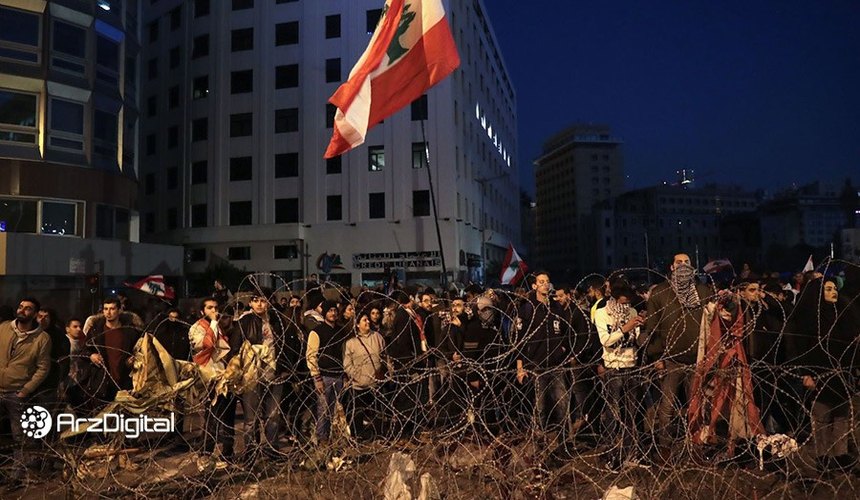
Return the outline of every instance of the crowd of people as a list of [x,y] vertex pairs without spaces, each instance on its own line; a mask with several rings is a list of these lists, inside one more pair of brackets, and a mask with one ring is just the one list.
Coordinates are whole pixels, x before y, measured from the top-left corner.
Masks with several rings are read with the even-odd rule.
[[[23,462],[20,414],[30,404],[92,416],[123,391],[133,390],[134,356],[147,332],[175,361],[193,363],[209,392],[204,405],[176,405],[204,416],[202,440],[189,440],[181,417],[171,443],[175,449],[193,449],[224,464],[250,464],[262,457],[278,459],[285,446],[336,446],[338,442],[407,439],[429,429],[467,429],[474,440],[489,439],[502,434],[532,433],[599,449],[608,469],[671,463],[683,451],[696,460],[736,459],[749,451],[762,436],[787,435],[811,450],[819,474],[853,470],[857,454],[853,439],[856,423],[851,399],[857,394],[860,278],[853,276],[833,277],[814,272],[799,275],[791,283],[746,271],[729,283],[714,283],[697,274],[687,254],[674,255],[668,279],[657,284],[634,282],[619,272],[607,278],[592,276],[576,286],[553,284],[548,272],[532,272],[525,286],[512,291],[471,285],[461,292],[408,286],[363,291],[354,297],[342,290],[313,284],[301,293],[275,293],[259,286],[235,295],[218,283],[212,296],[198,300],[195,319],[183,319],[177,308],[147,324],[120,299],[106,299],[98,315],[58,322],[55,314],[32,297],[21,299],[15,314],[0,324],[0,411],[9,418],[19,465]],[[255,358],[252,385],[221,384],[238,370],[247,370]],[[240,447],[236,442],[238,407],[243,424]],[[348,429],[338,425],[341,407]]]

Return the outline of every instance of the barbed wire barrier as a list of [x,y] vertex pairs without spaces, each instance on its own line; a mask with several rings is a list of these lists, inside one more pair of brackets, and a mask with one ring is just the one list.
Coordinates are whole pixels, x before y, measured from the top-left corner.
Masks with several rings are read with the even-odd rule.
[[[166,318],[133,330],[141,337],[132,352],[132,389],[119,392],[107,406],[82,405],[73,409],[78,417],[108,414],[173,418],[176,432],[94,433],[81,428],[5,447],[4,480],[24,475],[26,487],[2,494],[114,498],[726,498],[858,497],[857,454],[858,298],[849,276],[836,302],[829,301],[826,277],[805,287],[793,306],[770,293],[748,301],[738,288],[701,294],[694,306],[682,306],[672,285],[657,286],[651,296],[642,326],[620,344],[602,345],[588,305],[574,297],[569,304],[533,305],[524,315],[524,293],[496,289],[460,304],[441,296],[426,318],[417,321],[405,305],[378,291],[363,291],[354,297],[334,283],[324,283],[315,292],[353,304],[359,318],[375,307],[382,316],[377,327],[384,340],[383,356],[358,350],[350,370],[373,375],[359,387],[350,386],[351,373],[326,396],[337,398],[329,439],[320,439],[316,416],[327,413],[304,358],[308,337],[301,311],[269,311],[276,335],[296,336],[295,342],[250,344],[248,331],[236,334],[245,340],[219,379],[207,381],[193,361],[177,361],[153,335]],[[249,275],[240,288],[269,296],[306,287],[304,282],[286,283],[273,275]],[[634,351],[633,365],[615,368],[604,359]],[[839,267],[849,274],[859,271],[845,262],[830,262],[824,275]],[[73,354],[71,379],[77,364],[91,363],[87,354]],[[278,365],[277,349],[287,347],[290,366]],[[643,270],[625,270],[607,278],[612,283]],[[27,426],[37,432],[40,419],[31,412]],[[279,284],[272,293],[258,285],[263,280]],[[101,383],[119,385],[106,369]],[[67,400],[49,410],[73,411]],[[234,307],[248,296],[239,293],[227,306]],[[347,323],[348,338],[354,338],[359,327]],[[605,325],[608,336],[624,324]],[[682,343],[695,326],[695,342]],[[89,390],[89,404],[103,393]],[[407,347],[406,354],[392,352],[394,345]],[[221,427],[206,422],[219,417]],[[658,348],[662,357],[648,356]]]

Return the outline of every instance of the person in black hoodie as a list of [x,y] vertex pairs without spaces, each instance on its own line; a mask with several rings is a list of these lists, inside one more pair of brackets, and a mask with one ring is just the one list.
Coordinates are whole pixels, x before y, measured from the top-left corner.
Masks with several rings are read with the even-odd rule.
[[394,384],[389,388],[393,391],[391,395],[392,405],[396,413],[395,418],[407,433],[413,432],[423,419],[423,415],[419,416],[421,405],[421,390],[426,385],[419,377],[422,333],[422,325],[420,317],[414,311],[414,302],[410,294],[402,290],[397,290],[392,293],[392,297],[397,303],[391,324],[390,336],[386,341],[386,351],[392,363]]
[[535,387],[535,409],[533,418],[539,428],[545,428],[550,419],[548,413],[552,412],[557,415],[555,425],[560,426],[563,431],[573,434],[574,430],[570,418],[570,389],[564,368],[571,355],[570,329],[564,318],[562,307],[550,297],[551,284],[549,274],[542,271],[534,274],[531,292],[519,308],[516,323],[521,349],[516,365],[517,370],[516,379],[521,384],[533,374]]
[[596,365],[599,353],[597,335],[588,318],[589,312],[581,309],[573,299],[573,289],[566,286],[560,286],[556,291],[556,301],[561,308],[561,315],[565,324],[569,326],[571,339],[571,349],[569,363],[571,369],[573,401],[572,416],[574,420],[572,426],[574,431],[578,430],[588,421],[587,404],[590,394],[594,391]]
[[849,455],[848,442],[852,432],[852,397],[855,391],[850,375],[857,367],[857,326],[860,322],[855,309],[840,299],[835,280],[816,278],[808,283],[801,292],[793,315],[790,321],[787,350],[790,361],[803,386],[812,394],[811,412],[813,452],[819,472],[828,473],[836,469],[848,470],[852,467],[856,458]]
[[[245,458],[251,462],[258,451],[273,457],[277,456],[276,442],[283,417],[280,413],[281,404],[286,390],[292,390],[288,380],[296,371],[301,353],[300,339],[294,334],[286,331],[284,319],[271,305],[268,298],[272,294],[267,290],[258,290],[253,292],[249,303],[252,310],[240,316],[237,326],[241,333],[242,339],[253,345],[258,344],[267,345],[275,351],[276,365],[274,371],[264,371],[260,373],[257,385],[253,390],[246,391],[242,396],[242,402],[245,415]],[[264,440],[261,444],[259,429],[263,427]],[[231,345],[231,351],[236,350],[236,346]]]

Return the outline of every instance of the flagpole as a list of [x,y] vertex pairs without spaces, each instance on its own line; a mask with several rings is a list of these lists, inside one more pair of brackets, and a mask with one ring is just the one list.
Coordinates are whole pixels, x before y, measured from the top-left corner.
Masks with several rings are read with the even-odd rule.
[[425,127],[425,120],[421,119],[421,130],[424,147],[425,157],[427,164],[427,174],[434,220],[441,261],[442,271],[442,287],[447,290],[448,279],[447,281],[447,271],[444,250],[442,242],[435,195],[432,179],[430,158],[429,153],[429,147],[426,136]]

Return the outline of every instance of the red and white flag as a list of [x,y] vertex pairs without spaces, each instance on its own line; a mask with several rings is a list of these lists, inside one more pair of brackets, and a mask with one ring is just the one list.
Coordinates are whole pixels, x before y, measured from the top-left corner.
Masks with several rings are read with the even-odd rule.
[[710,274],[719,272],[726,269],[733,269],[733,267],[728,259],[717,259],[708,262],[703,268],[703,272]]
[[500,281],[502,285],[515,285],[524,278],[528,270],[528,267],[518,254],[511,243],[509,245],[501,271]]
[[171,300],[175,299],[175,293],[174,289],[165,283],[163,275],[150,275],[143,279],[134,283],[124,283],[126,287],[134,288],[149,294]]
[[813,262],[813,259],[811,253],[802,271],[803,272],[814,271],[815,269]]
[[460,60],[442,4],[440,0],[387,0],[379,23],[364,53],[352,69],[348,80],[342,84],[328,101],[336,106],[333,135],[324,156],[331,159],[363,143],[369,129],[419,97],[428,89],[446,77],[459,66]]

